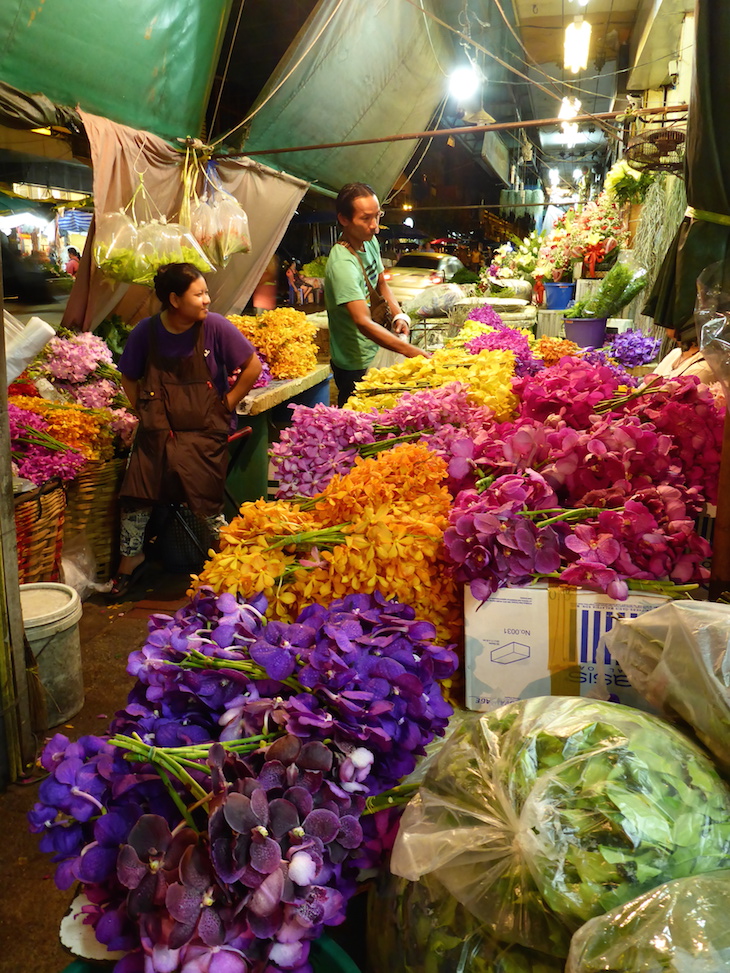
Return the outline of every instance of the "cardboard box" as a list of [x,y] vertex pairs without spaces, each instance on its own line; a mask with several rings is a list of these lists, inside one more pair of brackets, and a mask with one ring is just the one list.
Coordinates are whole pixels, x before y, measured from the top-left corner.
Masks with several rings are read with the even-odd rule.
[[561,585],[541,585],[501,589],[481,606],[465,587],[466,704],[469,709],[483,711],[512,701],[544,695],[577,695],[608,699],[651,711],[651,707],[631,686],[626,676],[607,651],[604,637],[619,617],[635,617],[668,601],[664,595],[630,593],[624,603],[589,590]]

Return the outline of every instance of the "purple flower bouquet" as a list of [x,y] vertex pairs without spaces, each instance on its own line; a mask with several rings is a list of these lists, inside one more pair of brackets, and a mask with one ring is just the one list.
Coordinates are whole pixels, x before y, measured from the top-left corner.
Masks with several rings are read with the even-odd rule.
[[147,644],[130,656],[128,670],[137,679],[124,710],[116,714],[106,737],[87,736],[74,743],[59,733],[48,742],[40,761],[49,774],[40,784],[39,801],[29,814],[30,825],[57,864],[56,883],[63,889],[80,882],[91,904],[84,909],[100,943],[127,953],[114,967],[115,973],[310,973],[309,945],[327,926],[342,922],[361,867],[376,866],[394,838],[390,810],[377,811],[379,797],[410,773],[431,739],[444,733],[452,709],[443,699],[438,682],[454,673],[457,659],[451,649],[435,646],[433,624],[415,619],[413,609],[376,595],[352,595],[325,608],[312,604],[292,624],[264,623],[265,598],[245,602],[204,589],[173,616],[151,616]]

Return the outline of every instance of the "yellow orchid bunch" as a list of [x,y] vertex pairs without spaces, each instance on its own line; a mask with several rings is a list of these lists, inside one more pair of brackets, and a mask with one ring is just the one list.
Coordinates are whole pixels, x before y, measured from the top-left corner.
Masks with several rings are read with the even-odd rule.
[[273,379],[291,379],[307,374],[315,369],[317,362],[317,347],[314,339],[318,331],[317,325],[308,322],[306,313],[290,308],[278,308],[256,316],[227,315],[229,319],[268,362]]
[[230,592],[248,597],[262,591],[268,599],[270,616],[291,622],[305,606],[316,602],[324,604],[353,592],[379,591],[413,607],[417,614],[433,621],[443,642],[460,641],[462,626],[461,599],[458,587],[448,573],[443,542],[451,500],[445,486],[446,464],[423,444],[404,443],[371,459],[360,458],[348,475],[336,476],[322,493],[300,504],[284,501],[243,503],[238,516],[221,532],[221,546],[192,581],[191,595],[199,586],[208,585],[217,593]]
[[87,460],[96,461],[110,459],[114,454],[114,433],[111,425],[112,415],[108,409],[89,409],[73,403],[55,402],[32,396],[9,396],[7,400],[20,409],[40,415],[48,424],[47,432],[55,439],[84,456]]
[[436,388],[459,381],[469,388],[469,402],[493,409],[497,419],[504,421],[512,416],[517,406],[517,400],[511,390],[515,364],[514,354],[507,350],[488,350],[472,356],[457,345],[437,349],[430,358],[420,357],[409,359],[386,369],[371,369],[356,387],[355,395],[348,400],[345,408],[365,412],[374,408],[381,411],[394,407],[402,393],[415,391],[421,388]]

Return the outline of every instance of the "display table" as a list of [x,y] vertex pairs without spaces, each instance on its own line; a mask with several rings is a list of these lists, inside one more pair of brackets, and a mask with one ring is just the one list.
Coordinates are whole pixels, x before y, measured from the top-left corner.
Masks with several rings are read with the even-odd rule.
[[250,404],[247,412],[237,408],[238,430],[248,427],[252,429],[250,436],[231,442],[228,474],[226,484],[226,500],[225,511],[227,518],[234,516],[240,503],[268,497],[268,457],[272,430],[291,423],[291,405],[300,404],[311,407],[319,403],[330,405],[330,366],[323,363],[304,376],[289,380],[272,382],[265,387],[253,390],[246,399]]

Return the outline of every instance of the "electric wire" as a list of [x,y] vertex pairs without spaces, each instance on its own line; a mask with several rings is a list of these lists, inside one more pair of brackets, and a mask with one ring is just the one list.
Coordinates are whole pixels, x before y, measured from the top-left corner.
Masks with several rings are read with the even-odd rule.
[[215,106],[210,125],[210,132],[214,130],[220,105],[223,89],[226,81],[231,60],[245,2],[245,0],[240,0],[239,10],[230,45],[226,62],[219,87]]

